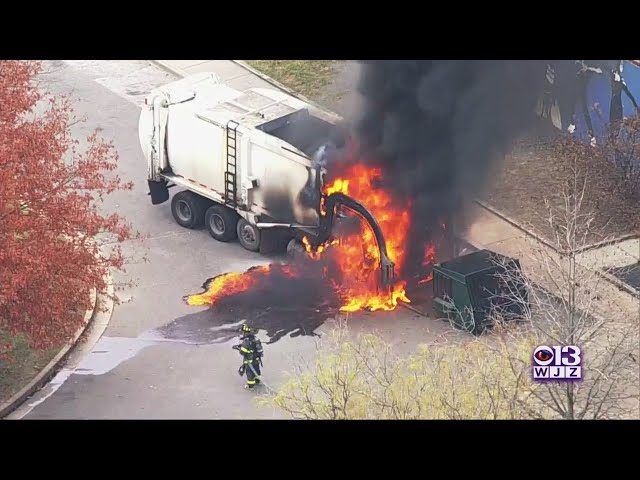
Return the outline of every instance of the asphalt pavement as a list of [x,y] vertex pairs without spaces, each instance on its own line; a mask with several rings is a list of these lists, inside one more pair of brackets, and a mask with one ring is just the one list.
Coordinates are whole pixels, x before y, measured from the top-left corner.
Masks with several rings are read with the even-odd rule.
[[[87,118],[86,123],[74,125],[74,134],[84,137],[97,128],[102,136],[113,141],[121,159],[118,173],[124,181],[134,181],[133,191],[119,193],[107,199],[103,208],[123,214],[145,238],[127,242],[123,247],[129,259],[125,273],[113,275],[117,287],[131,280],[136,283],[117,292],[122,303],[115,307],[109,326],[98,342],[73,368],[58,375],[53,382],[22,406],[19,416],[28,419],[215,419],[278,418],[280,414],[255,404],[256,393],[243,390],[244,381],[236,374],[241,358],[231,347],[235,319],[215,319],[206,307],[189,307],[182,299],[184,295],[198,292],[206,279],[228,271],[242,271],[252,266],[269,263],[272,258],[245,250],[237,243],[224,244],[214,241],[205,230],[194,231],[180,228],[171,217],[169,202],[153,207],[147,195],[146,166],[138,141],[138,114],[146,93],[156,86],[169,82],[176,77],[146,61],[49,61],[44,79],[45,88],[56,94],[70,94],[74,98],[76,115]],[[353,331],[378,331],[401,349],[411,350],[414,346],[447,330],[444,322],[423,317],[401,308],[393,312],[354,314],[349,321]],[[315,351],[319,337],[332,326],[333,320],[329,318],[312,331],[299,332],[299,324],[285,326],[282,338],[266,346],[264,381],[276,387],[293,364],[310,358]],[[263,80],[238,77],[241,82],[254,86]]]

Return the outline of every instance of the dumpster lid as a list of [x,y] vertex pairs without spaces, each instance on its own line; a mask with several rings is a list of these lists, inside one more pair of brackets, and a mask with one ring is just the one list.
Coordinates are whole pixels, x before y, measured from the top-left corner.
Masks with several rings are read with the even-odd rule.
[[468,276],[483,271],[495,268],[500,261],[505,263],[509,262],[517,262],[517,260],[485,249],[477,251],[467,254],[442,263],[435,266],[437,269],[456,273],[463,276]]

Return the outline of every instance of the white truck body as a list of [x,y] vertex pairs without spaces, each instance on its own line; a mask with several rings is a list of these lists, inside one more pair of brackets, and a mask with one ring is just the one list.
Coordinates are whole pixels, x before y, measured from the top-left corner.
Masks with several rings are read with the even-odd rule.
[[241,92],[224,85],[214,74],[204,73],[184,78],[154,90],[147,97],[139,119],[139,140],[148,164],[148,177],[153,203],[163,203],[169,196],[155,200],[153,189],[156,185],[174,184],[220,204],[225,204],[250,223],[267,222],[294,223],[304,225],[318,225],[318,207],[301,201],[303,189],[319,189],[317,170],[320,166],[311,159],[326,137],[317,133],[334,128],[334,123],[321,118],[312,106],[292,96],[277,90],[254,88]]

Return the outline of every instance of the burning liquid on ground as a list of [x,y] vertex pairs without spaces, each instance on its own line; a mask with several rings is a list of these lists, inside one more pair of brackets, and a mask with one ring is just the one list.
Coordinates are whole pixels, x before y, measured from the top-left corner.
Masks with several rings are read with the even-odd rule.
[[[198,306],[205,305],[213,305],[223,298],[246,291],[258,285],[261,281],[265,281],[272,275],[274,266],[269,265],[254,267],[243,273],[233,272],[223,274],[209,279],[203,286],[204,292],[200,294],[196,294],[185,297],[186,302],[190,305]],[[279,265],[276,267],[279,272],[288,277],[294,277],[295,273],[291,267],[287,265]]]
[[[307,256],[287,265],[277,264],[253,268],[243,273],[230,272],[211,279],[204,285],[205,291],[200,294],[190,295],[184,298],[191,305],[214,305],[222,299],[253,289],[259,289],[271,280],[275,280],[274,273],[286,284],[291,280],[313,278],[320,283],[317,288],[323,289],[323,302],[337,305],[343,312],[394,310],[400,302],[411,303],[405,291],[408,282],[402,280],[406,243],[410,225],[410,204],[397,201],[379,185],[382,174],[380,169],[359,164],[355,164],[345,169],[341,176],[325,187],[325,194],[340,192],[355,199],[364,205],[378,222],[385,237],[389,259],[394,263],[397,280],[390,290],[379,290],[380,266],[380,255],[374,234],[370,226],[356,214],[345,208],[334,225],[333,236],[326,244],[313,247],[309,238],[302,238]],[[425,250],[425,262],[435,262],[435,249],[428,245]],[[283,289],[290,288],[284,284]],[[430,280],[426,278],[421,283]]]

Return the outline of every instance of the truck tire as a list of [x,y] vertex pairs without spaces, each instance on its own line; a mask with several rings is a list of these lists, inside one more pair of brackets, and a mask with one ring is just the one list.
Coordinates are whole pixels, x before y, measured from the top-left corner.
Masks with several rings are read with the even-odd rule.
[[241,217],[237,225],[237,233],[239,242],[245,249],[256,253],[260,248],[260,230],[255,226],[251,224]]
[[236,229],[239,217],[236,212],[222,205],[215,204],[206,210],[205,217],[205,226],[214,239],[221,242],[229,242],[237,238],[237,231]]
[[172,199],[171,206],[172,213],[175,220],[179,225],[186,228],[193,229],[200,227],[203,223],[204,219],[204,215],[207,205],[207,200],[193,192],[185,190],[177,193]]
[[296,238],[292,238],[289,242],[287,246],[286,251],[287,255],[294,260],[298,259],[302,259],[306,257],[308,258],[306,252],[305,248],[301,241]]

